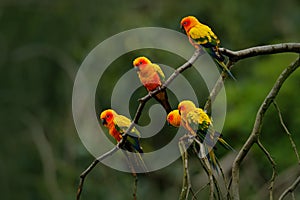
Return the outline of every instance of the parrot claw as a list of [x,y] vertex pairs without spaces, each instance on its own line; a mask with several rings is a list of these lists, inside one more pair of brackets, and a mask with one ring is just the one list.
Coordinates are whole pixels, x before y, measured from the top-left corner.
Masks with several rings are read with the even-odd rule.
[[187,136],[189,144],[190,143],[191,143],[197,138],[193,135],[189,134]]
[[157,90],[161,90],[161,86],[157,86],[156,89]]

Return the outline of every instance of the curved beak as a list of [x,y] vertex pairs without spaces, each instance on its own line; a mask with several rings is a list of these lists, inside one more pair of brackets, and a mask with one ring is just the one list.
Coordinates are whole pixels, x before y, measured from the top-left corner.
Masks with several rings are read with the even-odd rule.
[[181,25],[183,24],[180,24],[180,28],[182,32],[186,34],[186,32],[183,26]]
[[107,125],[107,121],[105,119],[101,119],[101,121],[103,125]]
[[136,71],[140,71],[139,67],[138,66],[134,66],[134,68]]

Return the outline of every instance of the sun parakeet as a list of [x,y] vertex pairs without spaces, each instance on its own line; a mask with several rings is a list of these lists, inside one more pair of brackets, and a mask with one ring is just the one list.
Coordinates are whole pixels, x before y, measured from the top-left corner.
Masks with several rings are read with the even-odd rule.
[[175,127],[179,127],[181,124],[181,117],[179,113],[179,110],[177,109],[172,111],[167,115],[167,120],[168,124],[173,126]]
[[[138,75],[139,78],[141,82],[148,91],[152,91],[162,86],[162,85],[165,80],[165,76],[159,65],[152,63],[148,58],[144,57],[138,57],[133,61],[133,65],[137,71]],[[157,93],[154,97],[164,108],[166,111],[168,113],[172,111],[171,107],[168,101],[168,97],[166,91],[167,90],[162,90],[161,92]]]
[[213,59],[218,66],[223,70],[225,70],[232,79],[236,80],[235,78],[230,71],[226,66],[225,62],[224,64],[225,58],[220,54],[219,49],[220,41],[216,35],[213,32],[210,27],[199,22],[197,18],[193,16],[187,16],[182,19],[180,23],[181,27],[182,28],[183,28],[188,37],[191,44],[197,48],[199,48],[200,44]]
[[[122,115],[117,114],[114,110],[110,109],[107,109],[100,114],[100,118],[102,122],[103,125],[108,128],[109,132],[109,134],[115,138],[118,143],[122,138],[122,135],[127,129],[130,126],[131,122],[128,118]],[[142,146],[141,148],[139,140],[140,138],[140,134],[138,130],[134,127],[133,127],[130,132],[126,135],[126,140],[122,148],[128,151],[133,152],[143,153]]]
[[204,141],[209,143],[209,145],[213,145],[212,140],[216,140],[218,141],[220,145],[227,149],[234,150],[222,137],[221,133],[218,132],[214,130],[213,124],[211,120],[204,110],[200,108],[197,108],[193,102],[189,100],[185,100],[181,102],[180,102],[178,106],[178,109],[181,116],[181,122],[185,128],[199,135],[201,140],[205,140],[204,139],[207,133],[209,134],[211,141],[207,140]]
[[221,134],[219,133],[214,130],[212,122],[208,115],[200,108],[197,108],[193,102],[188,100],[183,100],[185,101],[180,102],[178,106],[178,109],[181,116],[181,122],[184,127],[191,133],[196,136],[196,139],[199,139],[207,148],[209,158],[214,169],[218,169],[216,157],[214,151],[214,144],[217,142],[227,149],[233,149],[225,140],[221,138]]

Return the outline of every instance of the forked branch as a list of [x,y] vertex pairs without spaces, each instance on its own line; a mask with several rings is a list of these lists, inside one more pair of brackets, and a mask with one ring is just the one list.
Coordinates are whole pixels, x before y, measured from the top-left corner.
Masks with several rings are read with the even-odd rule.
[[279,92],[281,87],[286,80],[300,65],[300,60],[298,57],[298,59],[285,69],[280,75],[273,86],[271,90],[261,105],[257,113],[254,125],[251,133],[236,157],[233,163],[232,170],[232,189],[233,199],[237,200],[241,199],[239,197],[239,169],[241,165],[242,162],[252,147],[254,143],[257,143],[261,131],[262,123],[264,116],[270,105],[272,103]]
[[[272,103],[278,92],[281,86],[286,79],[299,65],[299,59],[284,71],[283,71],[269,94],[262,105],[258,113],[253,130],[250,136],[239,153],[234,163],[232,170],[233,179],[232,180],[232,184],[234,199],[239,199],[238,181],[239,177],[239,168],[242,161],[247,154],[252,145],[256,142],[259,135],[263,117],[271,102]],[[236,62],[243,59],[260,55],[273,54],[278,53],[289,52],[300,53],[300,43],[286,43],[284,44],[270,45],[250,48],[238,51],[232,51],[224,48],[220,48],[220,52],[225,55],[229,57],[229,62],[228,64],[229,68]],[[124,136],[137,124],[142,113],[144,107],[147,101],[151,99],[154,95],[166,89],[171,82],[181,73],[193,65],[193,64],[203,53],[203,51],[197,49],[194,53],[192,57],[185,63],[174,71],[172,75],[168,78],[162,86],[151,92],[145,96],[139,99],[139,105],[134,117],[130,125],[123,135]],[[82,190],[85,178],[89,173],[99,162],[118,151],[124,141],[122,139],[115,147],[106,153],[102,155],[96,159],[91,164],[80,176],[80,181],[77,192],[77,200],[79,200]],[[205,107],[208,108],[210,106],[222,87],[222,83],[227,75],[224,73],[222,73],[222,77],[217,82],[213,90]]]
[[236,62],[243,59],[260,55],[264,55],[282,53],[290,52],[295,53],[300,53],[300,43],[283,43],[279,44],[269,45],[253,47],[245,49],[238,51],[234,51],[223,48],[219,49],[222,54],[228,57],[232,62]]

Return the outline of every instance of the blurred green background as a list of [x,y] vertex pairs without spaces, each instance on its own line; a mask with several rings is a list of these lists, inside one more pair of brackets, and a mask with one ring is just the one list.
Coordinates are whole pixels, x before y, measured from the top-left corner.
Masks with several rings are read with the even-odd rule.
[[[210,0],[174,1],[169,0],[159,1],[120,1],[114,0],[104,1],[28,0],[0,0],[0,7],[0,97],[1,114],[0,177],[0,187],[1,199],[40,199],[47,200],[74,199],[79,179],[79,175],[94,159],[85,148],[78,137],[72,118],[71,103],[73,82],[79,66],[90,51],[100,42],[113,35],[132,28],[152,26],[163,27],[179,31],[179,23],[182,16],[195,15],[203,22],[210,25],[221,40],[224,47],[237,50],[259,45],[289,42],[300,42],[300,2],[296,0],[264,0],[242,1],[237,0],[223,1]],[[251,131],[257,110],[281,71],[297,58],[296,54],[287,53],[278,55],[256,57],[239,62],[232,71],[239,82],[227,81],[225,85],[228,103],[228,111],[223,133],[234,148],[239,150]],[[267,113],[262,130],[262,142],[271,153],[277,164],[279,176],[275,185],[275,195],[279,194],[300,173],[296,157],[279,121],[276,111],[272,105]],[[99,164],[87,178],[81,199],[131,199],[133,179],[130,174],[119,172]],[[182,168],[180,159],[162,170],[139,176],[138,199],[177,199],[181,189]],[[268,192],[268,181],[271,175],[272,169],[267,160],[259,149],[254,147],[244,164],[241,173],[241,196],[245,199],[266,199]],[[300,122],[299,90],[300,80],[300,72],[298,69],[284,85],[276,101],[280,107],[287,126],[293,135],[296,145],[300,146],[299,128]],[[190,169],[192,178],[193,190],[197,192],[205,183],[205,179],[200,175],[204,172],[192,155]],[[218,157],[229,165],[236,153],[229,153],[220,149]],[[132,67],[127,61],[120,59],[120,69],[113,68],[110,74],[119,74],[121,67],[124,72]],[[103,99],[99,99],[98,112],[102,109],[109,107],[109,99]],[[198,197],[206,197],[207,189],[199,193]],[[106,83],[109,89],[116,80],[112,79]],[[172,58],[172,66],[178,67],[182,62],[178,63]],[[133,115],[136,105],[131,105]],[[96,98],[104,98],[105,92]],[[141,90],[141,94],[145,94],[145,90]]]

